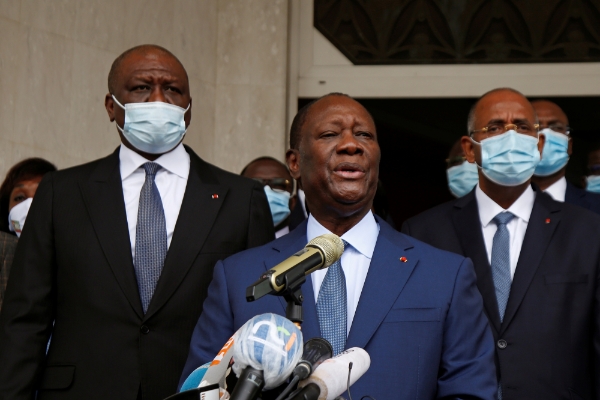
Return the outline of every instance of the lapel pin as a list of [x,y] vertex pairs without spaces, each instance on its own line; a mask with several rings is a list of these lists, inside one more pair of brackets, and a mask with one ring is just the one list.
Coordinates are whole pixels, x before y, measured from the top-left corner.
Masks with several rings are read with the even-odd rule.
[[550,217],[549,219],[548,217],[545,221],[546,224],[549,224],[551,221]]
[[406,257],[402,256],[399,260],[404,263],[406,263],[408,261]]
[[219,195],[217,194],[213,194],[212,197],[212,199],[218,199],[219,197]]

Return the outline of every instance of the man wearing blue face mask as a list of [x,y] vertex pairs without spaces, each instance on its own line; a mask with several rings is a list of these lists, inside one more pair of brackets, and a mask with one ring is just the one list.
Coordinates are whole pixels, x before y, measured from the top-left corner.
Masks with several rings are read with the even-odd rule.
[[476,185],[478,181],[478,172],[476,164],[467,161],[461,146],[461,140],[459,139],[452,147],[446,160],[447,166],[447,176],[449,189],[453,196],[457,198],[462,197],[470,192]]
[[584,183],[586,187],[586,192],[594,194],[600,194],[600,144],[596,143],[588,154],[588,159],[587,166],[588,174],[584,179]]
[[600,214],[600,195],[579,188],[566,181],[565,172],[572,150],[573,141],[571,137],[568,118],[561,108],[555,103],[545,100],[537,100],[532,102],[540,124],[540,131],[545,137],[545,143],[540,163],[536,167],[532,180],[542,190],[549,194],[554,200],[574,204]]
[[[208,164],[181,143],[191,120],[192,102],[187,74],[181,62],[167,50],[152,44],[129,49],[114,61],[109,74],[105,107],[122,143],[111,156],[80,166],[47,174],[39,185],[16,252],[0,319],[0,399],[84,399],[161,400],[174,393],[187,356],[192,331],[199,317],[216,262],[242,250],[269,242],[275,237],[263,185]],[[52,340],[46,357],[46,345],[51,334]]]
[[496,89],[483,95],[472,108],[468,120],[468,136],[462,137],[462,146],[468,161],[477,163],[479,170],[479,180],[475,190],[463,197],[427,211],[405,222],[402,231],[430,244],[471,258],[475,266],[478,287],[483,297],[486,313],[494,336],[500,399],[599,399],[600,335],[600,216],[575,205],[555,201],[530,181],[540,161],[545,137],[539,134],[535,110],[522,94],[512,89]]
[[281,162],[271,157],[261,157],[252,161],[242,170],[241,175],[245,177],[253,179],[259,182],[263,185],[269,204],[275,229],[275,236],[278,238],[290,232],[289,223],[289,217],[296,204],[296,196],[294,196],[294,182],[286,166]]

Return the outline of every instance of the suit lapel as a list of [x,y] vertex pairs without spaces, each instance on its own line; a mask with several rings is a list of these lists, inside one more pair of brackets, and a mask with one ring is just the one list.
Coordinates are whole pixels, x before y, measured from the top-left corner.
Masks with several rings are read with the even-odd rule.
[[99,242],[117,281],[132,307],[141,319],[143,312],[132,259],[130,242],[119,167],[119,150],[117,149],[113,154],[99,162],[98,166],[92,173],[88,181],[79,183],[86,207]]
[[228,190],[226,186],[218,184],[212,173],[204,162],[186,147],[186,149],[190,155],[190,170],[184,196],[172,239],[161,275],[147,312],[146,319],[158,311],[173,294],[184,278],[204,244],[211,230],[219,211],[226,197]]
[[[269,270],[304,247],[307,243],[306,230],[306,221],[303,221],[299,226],[290,233],[282,238],[272,243],[274,252],[272,256],[266,259],[264,263],[265,270]],[[314,337],[321,337],[316,310],[315,299],[311,276],[309,275],[306,281],[302,286],[302,293],[304,298],[303,307],[303,318],[302,329],[304,341]],[[284,316],[287,304],[285,300],[282,296],[277,296],[282,309],[280,311]]]
[[523,242],[516,269],[511,287],[510,295],[508,301],[504,320],[502,324],[502,332],[506,330],[516,313],[540,264],[554,232],[560,221],[560,208],[559,203],[555,202],[546,194],[536,189],[536,197]]
[[[388,313],[403,289],[418,261],[417,254],[406,253],[414,247],[402,236],[394,231],[385,223],[378,219],[380,231],[364,285],[348,337],[346,347],[365,347]],[[407,262],[401,262],[399,258],[406,254]]]
[[492,274],[483,237],[478,208],[474,189],[470,194],[458,200],[455,204],[453,215],[453,222],[459,238],[463,251],[463,255],[470,258],[473,262],[475,268],[477,279],[477,286],[483,298],[486,311],[489,319],[498,333],[500,330],[500,319]]

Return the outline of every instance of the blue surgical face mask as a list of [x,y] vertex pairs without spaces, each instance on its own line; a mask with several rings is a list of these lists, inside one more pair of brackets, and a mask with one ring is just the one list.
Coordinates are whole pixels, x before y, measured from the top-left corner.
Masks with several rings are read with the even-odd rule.
[[548,128],[541,130],[545,137],[545,143],[543,148],[542,157],[534,172],[534,175],[539,176],[548,176],[553,174],[562,169],[567,163],[569,159],[568,151],[569,137],[562,133],[556,132]]
[[471,139],[475,144],[481,146],[481,168],[484,175],[493,182],[499,185],[506,186],[516,186],[522,184],[532,177],[534,171],[540,160],[540,154],[538,148],[538,138],[523,134],[520,134],[513,130],[510,130],[503,134],[485,139],[478,143]]
[[275,189],[271,189],[268,185],[264,185],[264,189],[270,208],[273,220],[274,226],[278,225],[289,216],[291,212],[289,207],[290,193],[284,190]]
[[586,177],[587,183],[586,190],[590,192],[596,193],[600,193],[600,175],[592,175]]
[[184,115],[189,109],[191,104],[185,109],[175,105],[163,102],[155,102],[129,103],[124,106],[112,95],[113,99],[119,106],[125,110],[125,120],[123,128],[117,126],[129,143],[137,149],[143,152],[151,154],[162,154],[170,151],[176,147],[181,141],[186,131]]
[[448,184],[451,193],[457,198],[462,197],[469,193],[478,183],[478,169],[476,164],[465,161],[461,164],[447,169]]

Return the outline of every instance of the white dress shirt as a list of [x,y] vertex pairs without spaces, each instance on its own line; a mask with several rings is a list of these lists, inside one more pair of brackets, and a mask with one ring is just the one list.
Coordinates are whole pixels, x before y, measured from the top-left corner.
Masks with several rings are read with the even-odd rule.
[[[362,220],[340,237],[348,243],[341,258],[341,264],[345,275],[347,294],[347,333],[349,333],[364,284],[368,271],[380,229],[371,211],[362,218]],[[307,227],[307,239],[309,241],[320,235],[331,233],[324,227],[310,214],[308,218]],[[311,273],[313,289],[315,296],[315,304],[318,299],[318,294],[322,283],[328,270],[327,268]]]
[[476,196],[483,235],[489,263],[491,264],[491,255],[493,243],[493,237],[497,230],[497,226],[493,220],[496,215],[504,211],[510,211],[515,217],[506,225],[510,235],[510,259],[511,279],[513,279],[522,246],[528,223],[533,207],[535,199],[535,193],[529,185],[521,196],[506,210],[501,207],[482,191],[477,184],[475,194]]
[[[190,167],[190,157],[181,143],[174,150],[162,155],[154,161],[162,167],[156,172],[155,182],[160,194],[165,216],[167,235],[167,244],[169,248],[186,188]],[[120,164],[120,169],[129,233],[131,244],[132,255],[135,259],[136,229],[140,194],[146,175],[145,171],[142,165],[150,161],[125,146],[121,145],[119,154]]]
[[290,226],[286,226],[275,232],[275,237],[278,238],[283,236],[289,233],[290,232],[289,227]]
[[548,187],[545,191],[547,193],[555,200],[560,202],[564,202],[565,200],[567,186],[567,182],[565,177],[563,177]]

